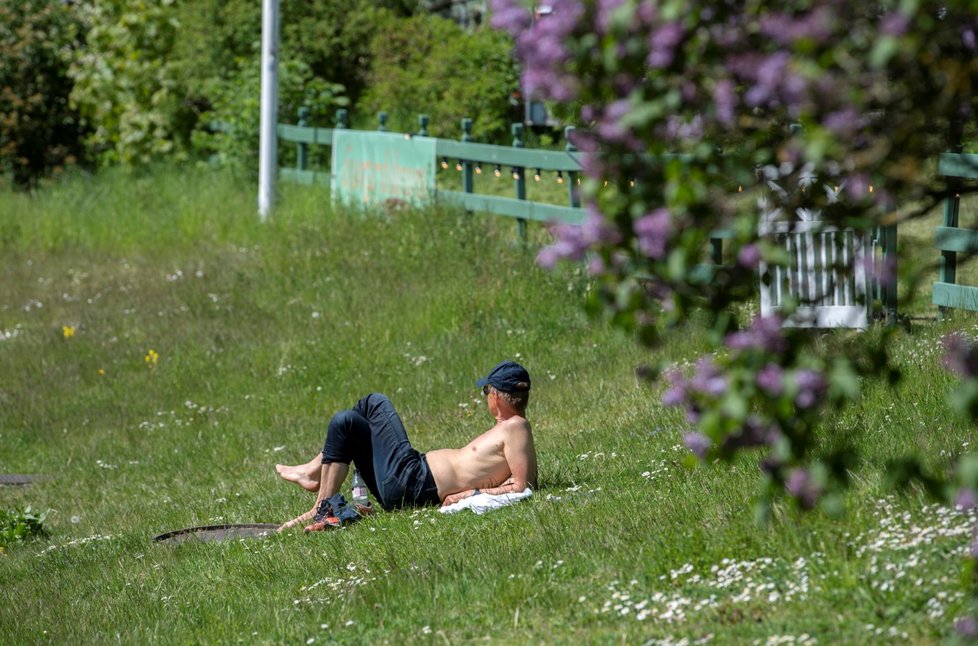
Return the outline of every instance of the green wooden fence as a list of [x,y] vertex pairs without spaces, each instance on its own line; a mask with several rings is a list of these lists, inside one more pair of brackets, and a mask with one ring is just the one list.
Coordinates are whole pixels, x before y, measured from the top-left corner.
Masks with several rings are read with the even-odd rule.
[[[579,154],[570,144],[562,151],[524,148],[522,124],[512,124],[513,142],[511,147],[474,142],[471,133],[472,119],[463,119],[461,123],[462,136],[460,140],[436,139],[436,156],[444,161],[449,160],[461,166],[462,191],[437,190],[437,199],[457,203],[467,209],[516,218],[523,236],[526,220],[546,222],[557,221],[579,224],[585,216],[576,192],[577,178],[581,169]],[[332,146],[334,128],[308,127],[305,123],[305,112],[301,111],[297,125],[278,124],[279,140],[297,145],[295,168],[280,168],[281,180],[304,184],[329,184],[329,170],[310,169],[309,146]],[[555,173],[567,186],[567,206],[526,200],[527,169]],[[513,177],[514,193],[512,198],[475,193],[474,176],[482,167],[506,169],[507,174]],[[335,129],[347,128],[347,112],[339,109]],[[428,119],[423,114],[419,119],[418,136],[427,136]],[[378,114],[378,131],[387,131],[386,112]]]
[[934,305],[938,305],[942,314],[949,308],[954,308],[978,311],[978,287],[956,284],[958,253],[973,254],[978,252],[978,230],[959,228],[960,188],[963,180],[978,180],[978,155],[958,152],[951,152],[940,155],[938,163],[938,175],[947,178],[948,195],[945,199],[942,226],[937,227],[935,233],[935,245],[941,251],[940,279],[933,284],[932,301]]
[[[454,162],[461,173],[462,191],[438,189],[436,199],[456,203],[470,211],[491,213],[516,219],[520,240],[526,240],[526,221],[583,223],[586,213],[579,203],[578,188],[581,169],[581,154],[569,143],[561,150],[527,149],[523,143],[523,124],[512,124],[512,146],[502,146],[475,142],[472,137],[472,119],[461,119],[461,136],[460,140],[436,139],[436,155],[444,165]],[[334,130],[347,128],[347,110],[337,110],[335,128],[310,127],[306,123],[307,111],[302,109],[297,124],[278,124],[279,141],[296,144],[296,167],[279,169],[279,176],[284,181],[309,185],[314,184],[330,186],[330,173],[329,169],[312,169],[310,162],[310,146],[332,147]],[[527,200],[528,168],[534,173],[553,173],[567,188],[567,203],[563,205]],[[504,173],[513,180],[513,197],[475,193],[473,178],[483,170]],[[710,240],[710,259],[715,264],[722,264],[723,240],[733,235],[728,231],[715,231]],[[417,136],[427,136],[428,116],[420,115]],[[378,131],[387,131],[387,114],[382,112],[378,114]],[[565,141],[573,129],[569,126],[565,131]]]
[[[436,139],[435,150],[443,168],[453,165],[460,171],[462,191],[437,189],[437,200],[454,202],[471,211],[489,213],[517,219],[519,237],[525,240],[527,221],[580,223],[585,219],[585,210],[581,208],[577,190],[581,167],[581,153],[568,143],[563,150],[528,149],[524,145],[522,124],[512,124],[512,146],[491,145],[472,141],[472,119],[462,119],[460,140]],[[339,109],[334,128],[311,127],[306,124],[307,112],[300,109],[298,124],[278,124],[279,140],[297,145],[295,167],[279,169],[282,181],[330,186],[330,170],[310,168],[310,146],[332,147],[334,130],[347,128],[347,110]],[[527,200],[527,185],[528,169],[534,173],[554,173],[567,188],[567,203],[562,205]],[[473,178],[483,170],[504,171],[513,180],[513,197],[475,193]],[[896,227],[878,229],[873,237],[876,251],[895,259],[896,241]],[[896,285],[884,288],[876,284],[870,298],[874,295],[883,302],[883,311],[887,319],[894,320],[896,311]],[[716,231],[711,235],[709,255],[713,265],[722,264],[723,240],[733,235],[728,231]],[[427,136],[428,117],[420,115],[417,136]],[[387,114],[382,112],[378,116],[378,131],[387,131]],[[709,273],[715,268],[707,265],[700,268]],[[566,128],[566,136],[573,128]]]

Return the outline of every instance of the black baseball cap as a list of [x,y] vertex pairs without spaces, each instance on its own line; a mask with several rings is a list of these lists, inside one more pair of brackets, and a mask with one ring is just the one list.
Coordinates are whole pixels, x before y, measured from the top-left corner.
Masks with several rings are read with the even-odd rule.
[[490,385],[502,392],[512,393],[529,391],[531,383],[529,374],[525,368],[516,362],[507,360],[496,365],[487,376],[480,379],[476,382],[476,386],[481,388]]

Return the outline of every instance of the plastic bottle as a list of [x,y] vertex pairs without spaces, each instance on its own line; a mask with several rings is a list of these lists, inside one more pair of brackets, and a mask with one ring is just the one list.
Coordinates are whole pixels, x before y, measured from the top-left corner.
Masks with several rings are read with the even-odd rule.
[[352,487],[352,498],[354,503],[365,507],[370,505],[367,492],[367,488],[364,482],[360,476],[358,470],[355,470],[354,473]]

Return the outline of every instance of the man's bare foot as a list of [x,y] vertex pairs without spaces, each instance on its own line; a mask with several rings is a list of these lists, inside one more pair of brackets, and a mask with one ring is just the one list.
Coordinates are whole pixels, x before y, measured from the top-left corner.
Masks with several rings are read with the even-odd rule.
[[313,480],[305,470],[305,465],[292,466],[277,464],[275,468],[280,477],[287,481],[295,483],[308,491],[315,492],[319,491],[319,481]]
[[281,525],[277,530],[279,532],[300,525],[305,525],[315,517],[316,509],[315,506],[313,509]]

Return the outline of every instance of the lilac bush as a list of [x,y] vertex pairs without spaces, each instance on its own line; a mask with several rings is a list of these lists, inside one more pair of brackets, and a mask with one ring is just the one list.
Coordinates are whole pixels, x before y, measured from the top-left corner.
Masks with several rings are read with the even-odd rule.
[[[662,327],[682,323],[695,307],[710,315],[712,352],[688,375],[670,372],[664,402],[683,408],[695,434],[686,437],[692,451],[709,459],[760,447],[770,494],[786,493],[807,508],[844,485],[829,458],[813,456],[811,436],[827,412],[859,397],[860,377],[888,373],[885,336],[860,346],[871,361],[859,361],[852,348],[833,356],[814,349],[809,336],[786,332],[779,317],[759,317],[745,325],[730,313],[732,304],[756,297],[757,269],[787,262],[773,241],[757,234],[760,217],[776,220],[810,219],[861,230],[923,213],[942,197],[943,186],[921,168],[948,144],[934,129],[974,116],[978,69],[975,33],[978,15],[967,0],[860,3],[826,0],[721,2],[657,0],[555,0],[544,5],[511,0],[495,0],[493,25],[511,33],[524,66],[523,83],[536,98],[553,101],[576,126],[573,143],[585,153],[583,198],[589,212],[585,227],[557,226],[554,243],[540,252],[540,264],[586,260],[596,283],[596,303],[647,343],[654,344]],[[704,272],[705,252],[712,231],[725,230],[728,262]],[[817,462],[825,462],[825,481],[814,487],[787,486]],[[878,281],[892,281],[894,268],[888,261],[866,268]]]
[[[555,227],[555,243],[540,252],[540,264],[586,260],[595,284],[592,306],[654,346],[665,327],[682,324],[694,308],[706,313],[711,351],[690,370],[647,370],[665,376],[664,404],[683,408],[690,427],[683,440],[693,455],[707,461],[755,452],[764,477],[761,502],[786,496],[803,509],[839,510],[851,456],[845,449],[826,456],[814,450],[816,430],[831,431],[832,411],[857,401],[865,379],[896,379],[886,351],[888,331],[866,336],[855,343],[816,347],[812,336],[785,328],[780,316],[741,321],[731,306],[756,298],[758,272],[788,263],[775,241],[758,234],[760,221],[817,221],[862,232],[924,214],[944,197],[945,186],[925,168],[949,145],[945,135],[976,114],[978,79],[978,12],[970,0],[851,2],[840,0],[734,1],[676,0],[554,0],[535,16],[528,1],[494,0],[494,25],[511,33],[524,66],[523,81],[535,98],[554,101],[559,114],[576,125],[573,142],[584,154],[582,196],[589,213],[587,227]],[[952,338],[949,366],[966,377],[957,405],[978,419],[978,353]],[[703,269],[711,232],[726,231],[724,264]],[[896,267],[889,261],[869,263],[863,270],[882,284],[892,284]],[[909,458],[893,472],[907,480],[921,476]],[[950,500],[952,487],[931,482],[928,489]],[[978,468],[966,486],[978,489]],[[784,317],[801,303],[784,303]]]

